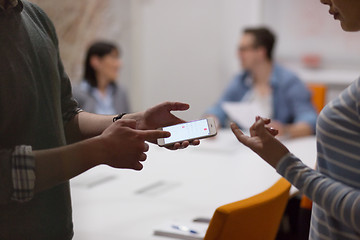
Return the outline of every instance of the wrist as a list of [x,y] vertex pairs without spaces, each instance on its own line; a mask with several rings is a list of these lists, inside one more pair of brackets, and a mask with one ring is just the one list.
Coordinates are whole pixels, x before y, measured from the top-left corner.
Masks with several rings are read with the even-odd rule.
[[113,117],[113,120],[112,121],[114,122],[123,118],[127,113],[122,113],[120,114],[116,115],[118,116]]
[[140,119],[142,114],[141,112],[137,113],[129,113],[123,116],[122,119],[127,119],[136,120],[136,121]]
[[268,160],[267,160],[264,158],[273,168],[277,168],[276,167],[283,157],[289,154],[289,150],[279,141],[276,138],[275,141],[271,148],[269,149],[272,149],[270,154],[268,156]]
[[82,149],[80,158],[82,158],[84,162],[86,162],[90,164],[89,169],[98,165],[105,164],[106,162],[105,160],[107,159],[106,155],[107,151],[106,152],[105,144],[101,136],[98,136],[91,138],[80,143],[85,145]]
[[142,112],[137,112],[139,113],[133,113],[124,115],[122,119],[128,119],[135,120],[136,122],[136,128],[140,130],[145,130],[147,129],[144,123],[144,114],[146,113]]

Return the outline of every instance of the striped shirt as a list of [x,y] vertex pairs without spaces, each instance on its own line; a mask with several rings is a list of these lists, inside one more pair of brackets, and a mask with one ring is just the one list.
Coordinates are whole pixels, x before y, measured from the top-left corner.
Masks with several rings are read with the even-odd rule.
[[328,104],[321,113],[317,122],[317,171],[306,166],[297,158],[290,154],[282,159],[277,166],[277,171],[305,194],[312,199],[314,203],[312,213],[310,233],[309,239],[336,239],[347,240],[360,239],[360,123],[360,78],[339,95],[339,97]]

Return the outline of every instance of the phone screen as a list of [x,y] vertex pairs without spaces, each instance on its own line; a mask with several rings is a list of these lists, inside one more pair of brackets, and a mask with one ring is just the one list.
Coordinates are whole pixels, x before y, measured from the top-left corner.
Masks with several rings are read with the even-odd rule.
[[207,119],[204,119],[196,121],[165,127],[162,129],[171,133],[171,135],[169,138],[165,138],[164,141],[165,144],[169,144],[179,142],[190,139],[194,139],[210,135],[210,130],[209,128]]

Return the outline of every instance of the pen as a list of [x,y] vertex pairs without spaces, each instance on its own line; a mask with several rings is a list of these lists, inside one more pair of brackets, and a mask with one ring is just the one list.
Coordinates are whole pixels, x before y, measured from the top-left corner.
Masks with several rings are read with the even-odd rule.
[[185,226],[177,225],[172,225],[172,228],[182,231],[187,232],[194,234],[198,234],[198,232],[189,228]]

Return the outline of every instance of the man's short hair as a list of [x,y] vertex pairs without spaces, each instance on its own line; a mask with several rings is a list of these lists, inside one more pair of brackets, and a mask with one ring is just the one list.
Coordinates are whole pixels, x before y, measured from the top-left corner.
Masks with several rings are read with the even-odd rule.
[[254,45],[255,43],[255,47],[264,47],[266,50],[267,57],[271,62],[273,59],[273,50],[275,45],[276,39],[276,37],[272,31],[265,27],[260,27],[256,28],[248,28],[244,29],[243,33],[246,34],[250,34],[254,36],[255,40]]

